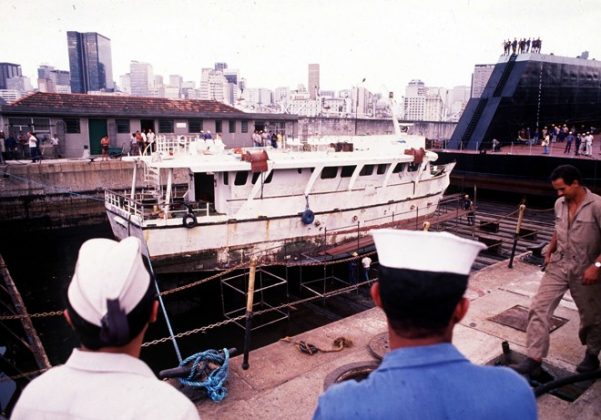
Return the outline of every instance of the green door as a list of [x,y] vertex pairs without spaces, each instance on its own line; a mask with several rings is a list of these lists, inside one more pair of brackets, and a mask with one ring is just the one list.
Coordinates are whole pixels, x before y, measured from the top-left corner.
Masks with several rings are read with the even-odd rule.
[[89,133],[90,155],[101,155],[101,150],[100,141],[102,137],[108,134],[107,127],[107,119],[89,119]]

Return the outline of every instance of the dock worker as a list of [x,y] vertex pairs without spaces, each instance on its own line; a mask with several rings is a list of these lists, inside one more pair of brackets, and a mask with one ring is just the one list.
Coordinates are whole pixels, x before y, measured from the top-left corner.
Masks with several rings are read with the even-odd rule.
[[85,242],[80,249],[74,273],[67,294],[67,308],[63,314],[80,340],[82,347],[74,349],[66,364],[52,368],[28,384],[17,403],[11,418],[15,420],[48,418],[79,419],[198,419],[199,415],[192,402],[170,385],[157,379],[150,368],[139,358],[144,335],[150,322],[154,322],[157,317],[158,306],[151,277],[143,262],[140,239],[129,237],[119,242],[107,239],[92,239]]
[[551,174],[551,183],[559,197],[555,203],[555,231],[546,251],[545,260],[546,268],[537,292],[532,301],[529,309],[526,344],[528,357],[518,364],[511,366],[519,373],[536,376],[540,371],[542,359],[548,355],[550,338],[549,333],[550,319],[566,291],[570,290],[571,295],[578,309],[580,321],[579,339],[586,348],[584,357],[575,369],[581,373],[593,371],[599,368],[600,364],[598,356],[601,349],[601,196],[594,194],[582,184],[582,176],[579,170],[571,165],[560,165]]
[[369,276],[372,259],[368,256],[366,255],[363,259],[362,257],[361,263],[363,268],[363,272],[365,281],[369,281]]
[[473,205],[473,201],[470,198],[468,194],[464,195],[463,206],[464,210],[468,210],[467,216],[467,220],[468,226],[474,226],[475,224],[475,213]]
[[483,244],[447,233],[384,229],[372,231],[380,263],[379,280],[371,286],[371,295],[376,305],[384,310],[387,322],[390,352],[385,355],[380,366],[361,382],[350,380],[331,386],[320,398],[313,419],[320,419],[522,419],[535,419],[537,414],[534,393],[524,378],[505,367],[475,365],[465,358],[452,343],[454,326],[461,321],[468,309],[468,300],[463,296],[467,287],[470,269],[479,251],[485,248]]

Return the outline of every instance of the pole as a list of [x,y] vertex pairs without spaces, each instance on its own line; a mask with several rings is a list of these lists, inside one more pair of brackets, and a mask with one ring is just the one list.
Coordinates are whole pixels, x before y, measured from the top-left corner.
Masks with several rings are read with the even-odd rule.
[[25,332],[36,363],[40,369],[49,369],[51,365],[48,358],[42,343],[32,322],[20,293],[13,280],[2,256],[0,254],[0,275],[3,279],[14,306],[18,314],[22,316],[21,323]]
[[514,240],[510,259],[509,263],[508,268],[513,268],[513,261],[515,254],[516,249],[522,222],[523,221],[523,217],[526,206],[522,203],[519,208],[519,212],[518,219],[514,236]]
[[257,262],[256,257],[252,257],[250,261],[249,276],[249,280],[247,296],[246,319],[245,329],[244,350],[242,368],[246,371],[249,367],[249,355],[251,339],[252,322],[254,298],[254,288]]

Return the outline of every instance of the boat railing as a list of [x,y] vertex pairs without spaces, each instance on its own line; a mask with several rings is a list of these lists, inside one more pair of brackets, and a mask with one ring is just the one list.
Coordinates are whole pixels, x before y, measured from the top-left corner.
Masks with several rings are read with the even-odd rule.
[[138,217],[142,220],[144,219],[144,204],[142,201],[138,201],[127,196],[110,190],[105,190],[105,203],[106,203],[125,211],[126,212],[131,215],[134,215]]

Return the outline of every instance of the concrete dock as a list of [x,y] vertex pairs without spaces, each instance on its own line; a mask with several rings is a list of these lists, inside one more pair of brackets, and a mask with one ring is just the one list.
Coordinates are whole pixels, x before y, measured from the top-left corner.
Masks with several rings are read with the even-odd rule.
[[[315,354],[311,356],[300,352],[293,344],[281,341],[250,352],[250,370],[242,370],[242,355],[231,359],[228,385],[229,395],[220,403],[203,400],[197,404],[202,419],[310,419],[328,374],[338,368],[352,363],[375,360],[366,346],[373,337],[386,331],[385,317],[379,308],[375,308],[296,336],[293,340],[302,340],[322,348],[330,348],[334,339],[341,336],[353,341],[354,345],[339,352]],[[501,343],[506,340],[514,351],[523,353],[526,339],[524,332],[488,319],[516,305],[528,306],[543,275],[539,268],[516,260],[513,269],[507,268],[507,260],[479,271],[471,278],[467,296],[472,301],[467,316],[455,329],[454,342],[462,353],[474,363],[485,364],[502,354]],[[552,333],[550,355],[546,360],[551,366],[573,372],[584,354],[584,347],[580,345],[577,334],[579,321],[577,310],[568,293],[554,314],[568,321]],[[548,394],[538,398],[539,419],[601,419],[601,381],[595,383],[572,403]]]

